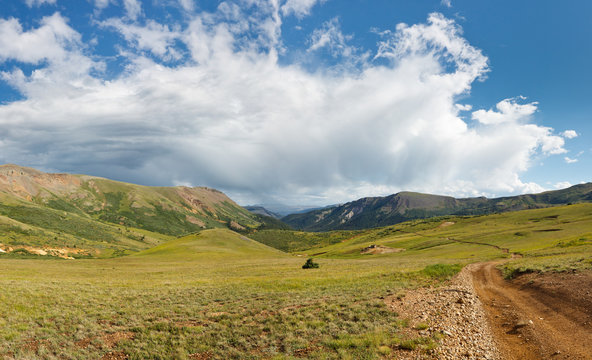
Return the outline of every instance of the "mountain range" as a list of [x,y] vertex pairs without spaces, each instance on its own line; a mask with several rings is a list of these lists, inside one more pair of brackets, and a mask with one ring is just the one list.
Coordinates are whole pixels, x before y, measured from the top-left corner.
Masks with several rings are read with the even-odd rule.
[[309,231],[352,230],[392,225],[410,220],[437,216],[454,215],[482,215],[500,212],[514,211],[583,202],[592,202],[592,183],[586,183],[559,190],[540,193],[488,199],[484,197],[458,199],[453,197],[409,192],[403,192],[383,197],[368,197],[343,204],[298,214],[292,214],[280,219],[295,229]]
[[500,212],[538,208],[582,202],[592,202],[592,183],[576,185],[566,189],[540,193],[490,199],[483,197],[458,199],[453,197],[409,192],[403,192],[383,197],[368,197],[347,203],[289,215],[282,217],[259,206],[243,208],[220,191],[205,187],[152,187],[125,183],[94,176],[46,173],[30,168],[10,164],[0,166],[0,245],[54,246],[57,250],[68,247],[71,254],[73,248],[93,249],[105,256],[146,249],[177,237],[207,229],[224,228],[245,234],[272,229],[286,230],[291,229],[310,231],[353,230],[387,226],[414,219],[451,215],[482,215]]

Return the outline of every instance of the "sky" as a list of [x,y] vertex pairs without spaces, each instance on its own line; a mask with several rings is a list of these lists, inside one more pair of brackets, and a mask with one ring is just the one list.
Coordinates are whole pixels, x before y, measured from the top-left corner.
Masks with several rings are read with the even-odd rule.
[[240,204],[327,205],[403,191],[416,191],[460,197],[479,196],[491,197],[544,191],[592,181],[592,86],[592,1],[429,0],[413,1],[377,0],[241,0],[217,1],[181,0],[0,0],[0,163],[12,163],[51,172],[87,174],[146,185],[171,186],[209,186],[223,191]]

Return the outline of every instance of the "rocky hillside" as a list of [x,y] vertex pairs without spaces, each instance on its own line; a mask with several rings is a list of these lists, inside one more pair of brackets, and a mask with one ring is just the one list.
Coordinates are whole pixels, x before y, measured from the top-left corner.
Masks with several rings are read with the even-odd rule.
[[282,216],[269,210],[262,206],[259,206],[255,205],[253,206],[244,206],[245,209],[254,214],[270,217],[277,219],[280,219]]
[[316,210],[300,214],[293,214],[285,217],[281,220],[296,229],[311,231],[322,231],[360,229],[391,225],[414,219],[448,215],[480,215],[498,212],[514,211],[583,202],[592,202],[592,182],[573,186],[566,189],[540,193],[490,199],[484,197],[457,199],[452,197],[408,192],[403,192],[384,197],[376,197],[364,198],[338,206]]
[[[141,249],[142,245],[133,239],[146,239],[148,232],[172,236],[187,234],[207,228],[234,228],[246,229],[263,225],[260,217],[250,213],[218,190],[202,187],[149,187],[114,181],[86,175],[52,174],[14,165],[1,165],[0,170],[0,243],[22,243],[49,242],[73,244],[105,242],[132,249]],[[130,231],[148,231],[128,237],[124,231]]]

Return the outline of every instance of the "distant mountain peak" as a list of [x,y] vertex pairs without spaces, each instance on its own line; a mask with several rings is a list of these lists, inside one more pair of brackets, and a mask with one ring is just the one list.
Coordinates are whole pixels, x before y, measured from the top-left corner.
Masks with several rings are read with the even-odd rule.
[[262,206],[258,205],[252,205],[248,206],[244,206],[245,209],[254,214],[266,216],[271,217],[276,219],[280,219],[282,216],[269,210]]
[[295,229],[313,231],[322,231],[370,228],[391,225],[409,220],[436,216],[453,215],[479,215],[497,212],[511,211],[552,206],[578,202],[592,202],[592,183],[573,186],[567,189],[549,191],[538,194],[530,194],[490,199],[483,197],[457,199],[453,197],[405,191],[383,197],[366,197],[331,208],[321,209],[298,214],[291,214],[281,219]]

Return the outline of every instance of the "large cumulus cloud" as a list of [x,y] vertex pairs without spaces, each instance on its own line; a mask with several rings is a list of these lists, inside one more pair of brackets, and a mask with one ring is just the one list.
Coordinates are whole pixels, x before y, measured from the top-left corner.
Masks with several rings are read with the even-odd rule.
[[538,184],[523,182],[520,177],[536,158],[564,153],[564,138],[533,121],[538,103],[513,95],[492,102],[492,108],[470,112],[470,104],[458,102],[469,93],[473,82],[483,80],[489,70],[487,57],[465,40],[457,23],[439,14],[429,14],[426,23],[413,25],[398,24],[394,30],[380,32],[381,39],[374,53],[347,45],[351,36],[341,34],[337,18],[311,34],[307,54],[326,48],[342,50],[333,53],[337,66],[312,68],[303,61],[278,61],[288,48],[281,38],[282,16],[306,16],[316,1],[251,1],[249,13],[232,2],[222,3],[214,13],[198,12],[184,2],[189,20],[183,24],[165,25],[149,19],[138,23],[141,10],[134,1],[125,1],[128,16],[96,23],[97,28],[118,33],[126,42],[119,55],[127,60],[125,70],[107,81],[101,74],[105,64],[80,42],[80,36],[59,13],[43,19],[38,28],[24,30],[17,19],[0,19],[0,60],[41,65],[29,75],[17,68],[2,73],[2,78],[23,93],[25,99],[0,105],[0,161],[24,164],[46,169],[89,173],[152,185],[189,184],[218,187],[243,202],[331,203],[406,190],[453,194],[457,196],[535,191],[542,189]]

